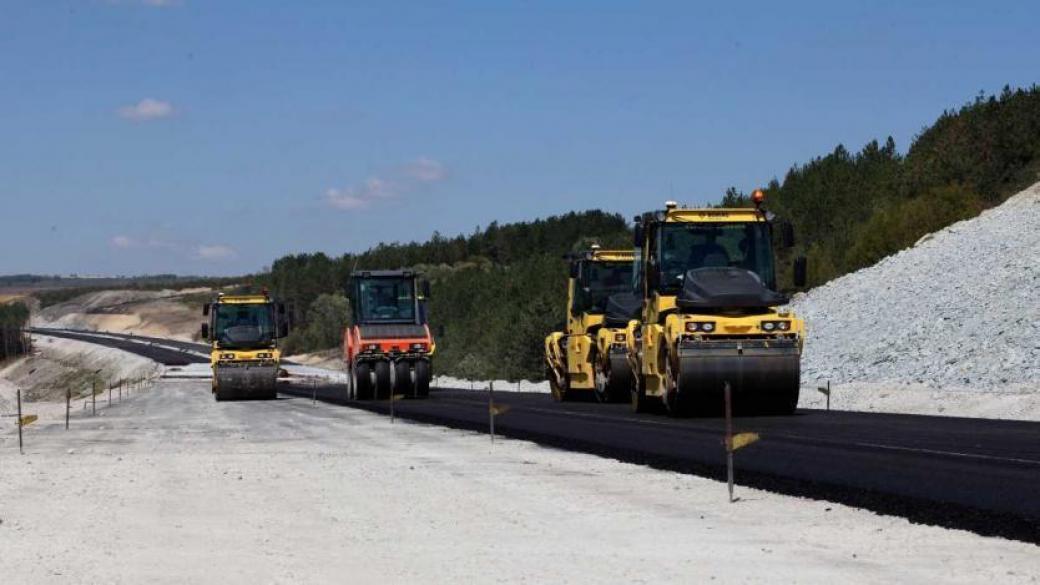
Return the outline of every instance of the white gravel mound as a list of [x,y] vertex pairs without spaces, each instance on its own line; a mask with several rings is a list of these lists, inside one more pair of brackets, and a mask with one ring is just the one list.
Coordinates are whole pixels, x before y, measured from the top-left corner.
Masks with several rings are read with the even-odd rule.
[[[1040,419],[1040,259],[1040,182],[976,218],[959,222],[868,268],[846,275],[795,299],[791,306],[807,321],[808,335],[803,365],[803,385],[815,387],[825,381],[847,385],[856,397],[850,406],[857,409],[886,410]],[[803,399],[818,404],[820,398],[803,389]],[[992,401],[980,400],[980,393],[1001,394]]]

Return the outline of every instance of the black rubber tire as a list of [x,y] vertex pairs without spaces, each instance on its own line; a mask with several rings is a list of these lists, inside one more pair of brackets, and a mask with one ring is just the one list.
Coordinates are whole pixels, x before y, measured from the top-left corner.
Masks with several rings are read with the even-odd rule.
[[393,394],[398,395],[411,396],[413,391],[413,386],[411,376],[411,363],[406,360],[399,360],[393,364]]
[[666,385],[666,391],[662,400],[669,415],[673,417],[685,417],[690,415],[690,399],[680,388],[682,381],[678,376],[677,371],[678,369],[670,357],[665,357],[666,369],[665,375]]
[[383,360],[375,362],[374,367],[376,382],[376,398],[380,400],[389,398],[392,390],[391,383],[391,372],[390,374],[391,365],[389,361]]
[[648,412],[649,408],[648,401],[645,390],[645,383],[639,374],[635,374],[630,389],[630,410],[634,413],[643,413]]
[[424,398],[428,397],[432,378],[432,371],[430,362],[427,360],[419,360],[415,362],[415,396],[419,398]]
[[553,372],[547,371],[546,376],[550,384],[550,396],[554,402],[564,402],[568,400],[567,389],[565,388],[561,388],[556,382],[556,378]]
[[615,371],[616,362],[608,359],[604,364],[597,359],[594,364],[596,383],[595,391],[597,400],[602,403],[623,402],[630,399],[633,381],[630,366],[626,363]]
[[374,398],[374,390],[371,378],[371,365],[365,362],[358,362],[353,369],[354,395],[357,400],[370,400]]

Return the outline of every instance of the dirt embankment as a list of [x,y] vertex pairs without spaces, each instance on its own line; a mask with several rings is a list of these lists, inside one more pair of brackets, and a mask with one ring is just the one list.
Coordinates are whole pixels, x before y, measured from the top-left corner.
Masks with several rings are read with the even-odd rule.
[[33,325],[43,327],[56,327],[135,334],[190,341],[197,338],[202,319],[201,310],[203,304],[211,294],[211,289],[200,288],[175,291],[137,291],[117,290],[88,293],[65,302],[47,307],[33,314]]
[[32,356],[9,361],[0,366],[0,414],[10,414],[16,411],[16,391],[22,389],[23,411],[40,416],[43,420],[63,417],[66,390],[71,390],[73,400],[89,396],[95,384],[102,389],[124,382],[152,377],[158,373],[160,366],[151,360],[121,351],[79,341],[34,335],[34,352]]

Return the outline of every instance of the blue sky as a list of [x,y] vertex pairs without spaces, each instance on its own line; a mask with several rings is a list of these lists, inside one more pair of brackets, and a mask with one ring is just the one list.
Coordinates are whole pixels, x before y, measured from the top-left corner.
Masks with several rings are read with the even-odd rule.
[[468,233],[491,222],[529,219],[577,209],[601,208],[630,216],[672,198],[691,203],[715,201],[730,184],[747,191],[842,142],[851,149],[892,134],[903,151],[921,127],[980,92],[1038,83],[1040,3],[1031,2],[539,2],[387,2],[227,0],[4,0],[0,31],[0,188],[3,249],[25,251],[0,257],[0,273],[223,274],[256,271],[284,253],[357,251],[378,243]]

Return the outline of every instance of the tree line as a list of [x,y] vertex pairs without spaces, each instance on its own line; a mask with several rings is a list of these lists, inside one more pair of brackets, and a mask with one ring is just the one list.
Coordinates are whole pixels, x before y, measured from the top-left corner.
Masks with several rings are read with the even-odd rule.
[[29,308],[21,302],[10,302],[5,304],[0,304],[0,360],[25,354],[30,350],[28,338],[24,331],[29,319],[30,313]]
[[[567,269],[562,255],[596,242],[608,247],[631,247],[631,229],[623,217],[597,210],[504,225],[494,223],[468,236],[445,237],[436,233],[428,242],[382,244],[362,253],[331,257],[320,252],[282,257],[255,279],[289,304],[294,330],[286,344],[287,352],[300,352],[336,347],[349,318],[349,305],[344,295],[351,270],[412,267],[426,274],[434,288],[429,310],[435,330],[444,327],[438,338],[437,372],[472,378],[536,379],[542,377],[542,340],[547,333],[563,326]],[[791,289],[790,259],[798,255],[808,256],[811,287],[871,264],[956,221],[973,216],[1037,180],[1040,169],[1040,90],[1036,86],[977,98],[956,111],[947,111],[915,138],[904,156],[891,138],[870,142],[854,153],[839,144],[832,152],[791,168],[781,181],[774,178],[766,188],[768,207],[793,223],[799,236],[796,248],[780,254],[780,288]],[[720,198],[720,206],[749,206],[748,195],[731,188]]]

